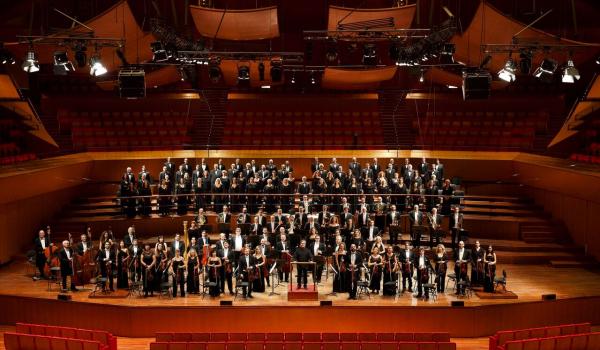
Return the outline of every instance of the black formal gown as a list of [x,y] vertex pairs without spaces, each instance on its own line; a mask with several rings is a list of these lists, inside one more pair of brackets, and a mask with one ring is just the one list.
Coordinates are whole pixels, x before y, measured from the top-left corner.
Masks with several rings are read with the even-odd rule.
[[124,251],[119,249],[117,256],[117,288],[122,289],[126,289],[129,287],[128,282],[128,267],[129,259],[127,259],[128,255],[128,251]]
[[199,290],[199,274],[198,276],[199,268],[199,259],[196,255],[195,257],[188,257],[187,270],[187,290],[189,294],[198,294]]

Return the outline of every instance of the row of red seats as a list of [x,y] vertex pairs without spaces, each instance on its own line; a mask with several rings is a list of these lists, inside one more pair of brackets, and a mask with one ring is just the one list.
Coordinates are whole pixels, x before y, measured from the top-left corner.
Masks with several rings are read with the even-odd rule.
[[503,119],[514,119],[516,118],[520,120],[526,119],[531,120],[544,120],[549,117],[549,113],[545,111],[520,111],[516,112],[512,111],[451,111],[438,112],[428,111],[424,114],[426,118],[446,118],[454,120],[459,119],[473,119],[480,120],[485,118],[494,120]]
[[259,119],[236,119],[228,118],[226,125],[234,127],[257,127],[272,126],[295,127],[300,127],[304,126],[308,127],[328,125],[338,125],[346,127],[360,127],[364,126],[369,127],[375,124],[379,126],[379,120],[371,119],[346,118],[340,119],[335,118],[333,119],[326,118],[312,119],[275,119],[271,120]]
[[191,125],[193,119],[183,112],[121,112],[117,111],[109,112],[96,112],[58,111],[57,118],[61,129],[68,130],[73,126],[92,127],[110,126],[125,127],[157,126],[164,127]]
[[445,342],[450,341],[450,336],[448,332],[418,332],[376,333],[348,332],[338,333],[334,332],[314,333],[309,332],[305,333],[294,332],[288,333],[279,332],[271,333],[262,333],[258,332],[248,333],[203,333],[181,332],[158,332],[155,337],[158,342],[181,341],[293,341],[314,342],[327,341],[325,342],[346,341],[382,341],[386,342],[399,341],[416,341]]
[[570,158],[575,161],[591,163],[598,164],[600,164],[600,156],[596,156],[581,154],[575,153],[577,154],[572,154]]
[[311,119],[318,118],[326,118],[330,117],[339,118],[366,118],[379,117],[379,112],[375,111],[323,111],[267,111],[229,111],[227,114],[228,117],[232,117],[244,119],[245,118],[252,118],[257,117],[261,119],[274,117],[277,118],[302,118],[302,117]]
[[40,335],[83,340],[92,341],[97,341],[106,346],[111,350],[117,350],[117,338],[110,333],[105,331],[85,329],[69,327],[56,326],[36,324],[17,323],[15,332],[22,334]]
[[489,337],[489,350],[496,350],[498,346],[504,345],[507,341],[521,340],[533,338],[541,338],[566,335],[585,333],[591,332],[591,327],[590,323],[582,323],[578,324],[570,324],[542,327],[513,330],[498,331],[493,335]]
[[6,156],[10,156],[17,155],[20,151],[17,145],[13,142],[8,142],[10,143],[4,143],[0,144],[0,156],[4,157]]
[[129,129],[117,128],[85,128],[73,127],[72,132],[72,137],[75,138],[83,136],[86,137],[94,136],[99,137],[111,137],[115,136],[120,137],[124,136],[131,137],[144,136],[142,137],[151,136],[157,136],[161,137],[166,136],[184,136],[188,134],[188,129],[184,127],[168,128],[159,128],[155,127],[149,128],[133,128]]
[[17,163],[36,159],[37,158],[35,154],[31,153],[24,153],[22,154],[16,155],[14,156],[0,157],[0,165],[9,165]]
[[305,138],[307,137],[290,137],[286,138],[276,137],[259,137],[225,136],[222,141],[222,146],[272,146],[276,147],[283,146],[321,147],[338,146],[345,146],[349,147],[358,146],[383,146],[383,141],[381,137],[370,136],[362,137],[358,137],[357,144],[354,145],[353,137],[339,136],[328,136],[326,140],[321,137]]
[[353,136],[354,134],[361,135],[381,135],[382,131],[377,128],[356,128],[358,129],[348,128],[320,129],[307,129],[291,128],[276,130],[278,129],[265,129],[261,128],[243,129],[224,128],[224,135],[231,135],[238,136],[242,135],[250,137],[265,136],[276,136],[319,137],[326,136],[324,137],[333,136]]
[[489,130],[471,127],[467,128],[459,127],[451,127],[447,128],[424,128],[418,129],[423,135],[458,136],[470,136],[477,137],[475,136],[508,137],[522,136],[529,137],[534,137],[536,131],[532,128],[520,128],[500,129]]
[[413,128],[418,128],[437,127],[444,128],[457,127],[466,128],[470,127],[483,128],[531,128],[543,131],[546,129],[546,122],[526,121],[521,120],[517,121],[507,120],[503,121],[499,120],[494,121],[488,120],[473,120],[475,121],[467,120],[431,120],[425,119],[423,120],[413,120],[412,123]]
[[106,346],[97,341],[93,341],[49,336],[14,333],[6,332],[8,333],[4,333],[4,345],[6,350],[109,350],[109,347]]
[[456,344],[449,342],[154,342],[150,344],[150,350],[456,350]]
[[541,338],[522,340],[510,341],[503,345],[498,347],[499,350],[596,350],[600,349],[600,332],[596,333],[591,333],[560,336],[545,338]]
[[474,137],[446,136],[445,137],[439,136],[435,137],[427,136],[418,136],[416,139],[416,144],[455,147],[479,147],[518,148],[529,148],[532,146],[533,140],[529,138],[509,138],[487,137]]
[[167,137],[163,136],[158,137],[132,137],[128,136],[124,137],[118,137],[79,137],[73,139],[73,148],[79,150],[93,148],[112,149],[119,148],[123,149],[133,147],[139,148],[166,149],[178,149],[182,148],[182,145],[190,142],[190,137],[188,136]]

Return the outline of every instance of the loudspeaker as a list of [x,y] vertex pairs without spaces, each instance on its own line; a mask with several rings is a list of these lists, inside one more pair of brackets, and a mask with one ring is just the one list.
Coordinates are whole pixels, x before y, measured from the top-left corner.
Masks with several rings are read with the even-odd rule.
[[63,293],[57,295],[57,297],[58,300],[66,301],[70,301],[72,300],[72,296],[68,294],[61,294]]
[[542,296],[542,300],[546,301],[549,300],[556,300],[556,294],[545,294],[543,295]]
[[332,301],[330,300],[324,300],[320,301],[320,306],[323,307],[328,306],[332,306]]
[[231,306],[233,305],[233,301],[231,300],[221,300],[220,302],[220,306]]
[[122,98],[127,98],[131,99],[136,98],[144,98],[146,94],[145,73],[143,69],[133,69],[129,68],[120,70],[118,76],[118,86],[121,99]]
[[485,99],[489,98],[490,94],[491,81],[492,79],[490,73],[484,70],[478,70],[471,72],[463,71],[463,82],[462,86],[463,98],[464,100],[477,99]]
[[451,306],[454,307],[464,307],[464,301],[458,300],[454,301],[451,301]]

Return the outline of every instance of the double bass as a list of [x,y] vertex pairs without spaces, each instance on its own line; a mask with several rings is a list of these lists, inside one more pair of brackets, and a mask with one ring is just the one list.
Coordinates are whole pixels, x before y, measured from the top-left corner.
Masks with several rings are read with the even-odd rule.
[[47,276],[51,276],[51,267],[60,267],[60,261],[58,255],[58,247],[52,244],[51,237],[51,230],[50,226],[47,226],[47,232],[49,245],[44,249],[44,254],[46,259],[46,263],[44,267],[44,274]]

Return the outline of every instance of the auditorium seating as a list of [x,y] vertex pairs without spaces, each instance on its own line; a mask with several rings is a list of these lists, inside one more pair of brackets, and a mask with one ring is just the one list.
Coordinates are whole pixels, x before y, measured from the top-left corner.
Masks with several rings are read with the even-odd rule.
[[6,332],[8,333],[4,333],[4,344],[6,350],[109,350],[109,348],[98,341],[86,340],[51,336],[39,335],[25,334]]
[[574,334],[587,333],[591,332],[591,327],[589,323],[584,323],[580,324],[570,324],[553,326],[527,329],[515,330],[500,331],[489,337],[489,350],[496,350],[501,346],[510,341],[523,340],[535,338],[543,338],[568,335]]
[[600,349],[600,332],[596,333],[592,333],[576,334],[543,338],[510,341],[497,348],[499,350],[595,350]]
[[419,342],[450,342],[450,336],[447,332],[385,333],[369,333],[353,332],[337,333],[333,332],[319,333],[203,333],[181,332],[158,332],[156,335],[156,342],[188,342],[193,341],[198,342],[211,341],[216,342],[239,341],[276,341],[325,342],[351,341],[370,342],[390,342],[397,341],[410,342],[414,341]]
[[150,345],[150,350],[456,350],[456,344],[449,342],[263,342],[159,342],[152,342]]
[[356,112],[344,111],[326,112],[294,111],[278,111],[274,112],[266,111],[230,111],[227,116],[223,139],[223,146],[227,148],[247,148],[262,147],[275,148],[285,146],[296,146],[306,149],[324,148],[331,149],[341,149],[356,144],[368,149],[383,145],[383,137],[378,112]]
[[92,330],[66,327],[21,323],[17,323],[15,332],[21,334],[39,335],[57,337],[99,342],[107,348],[107,350],[117,350],[117,338],[108,332],[97,330]]

